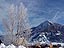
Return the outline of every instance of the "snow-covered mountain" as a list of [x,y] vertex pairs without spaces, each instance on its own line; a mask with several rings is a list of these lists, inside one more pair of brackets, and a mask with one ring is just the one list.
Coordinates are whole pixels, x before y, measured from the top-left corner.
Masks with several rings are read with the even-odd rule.
[[[40,34],[44,33],[48,40],[52,42],[64,42],[64,36],[63,38],[64,34],[64,25],[58,24],[59,23],[55,23],[48,21],[46,21],[42,23],[36,27],[32,28],[32,33],[30,39],[31,37],[31,41],[35,40],[38,36],[39,37]],[[54,40],[53,41],[53,39],[54,39]]]

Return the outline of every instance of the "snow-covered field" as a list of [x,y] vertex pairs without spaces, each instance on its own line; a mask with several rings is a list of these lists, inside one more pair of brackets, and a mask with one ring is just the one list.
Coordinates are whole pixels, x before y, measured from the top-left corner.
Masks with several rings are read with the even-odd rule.
[[[26,47],[22,45],[16,46],[12,44],[7,46],[2,43],[0,44],[0,48],[26,48]],[[61,47],[58,48],[63,48],[64,44],[64,43],[57,43],[60,44],[61,44]],[[52,43],[52,45],[56,45],[58,44],[56,43]]]
[[12,44],[7,46],[6,46],[2,43],[1,42],[0,48],[27,48],[25,47],[22,45],[21,45],[17,47]]
[[59,45],[64,46],[64,43],[60,43],[52,42],[52,46],[53,45],[61,44]]

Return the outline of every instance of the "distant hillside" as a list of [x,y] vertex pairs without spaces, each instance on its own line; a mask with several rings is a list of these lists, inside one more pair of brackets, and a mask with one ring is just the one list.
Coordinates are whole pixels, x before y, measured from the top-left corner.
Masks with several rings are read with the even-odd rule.
[[46,21],[42,23],[36,27],[32,28],[32,31],[30,39],[31,37],[31,41],[32,41],[38,37],[41,33],[44,33],[48,39],[49,41],[54,42],[64,42],[64,25],[58,24],[59,23],[54,23],[47,21]]

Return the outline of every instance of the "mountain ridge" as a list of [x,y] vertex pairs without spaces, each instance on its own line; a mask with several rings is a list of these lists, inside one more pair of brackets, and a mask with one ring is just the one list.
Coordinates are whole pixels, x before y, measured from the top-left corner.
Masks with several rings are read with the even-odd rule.
[[[32,27],[32,32],[31,36],[33,36],[31,40],[33,41],[33,39],[34,39],[40,35],[42,33],[44,33],[47,37],[47,39],[48,37],[50,41],[54,42],[54,41],[59,42],[64,42],[63,39],[64,41],[63,35],[64,37],[64,25],[58,24],[59,23],[54,23],[49,21],[45,21],[33,29]],[[54,37],[56,39],[53,41]],[[59,34],[60,34],[60,35],[59,36]],[[58,37],[57,38],[57,36],[58,36]],[[61,36],[61,37],[60,38],[60,36]],[[60,41],[61,40],[63,41]]]

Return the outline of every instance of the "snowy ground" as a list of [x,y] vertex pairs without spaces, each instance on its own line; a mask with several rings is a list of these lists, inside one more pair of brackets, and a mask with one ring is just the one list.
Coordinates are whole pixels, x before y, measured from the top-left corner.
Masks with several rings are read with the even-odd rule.
[[53,45],[61,44],[59,45],[64,46],[64,43],[60,43],[52,42],[52,46]]
[[1,42],[0,48],[27,48],[25,47],[22,45],[21,45],[17,47],[12,44],[7,46],[6,46],[2,43]]
[[[0,44],[0,48],[27,48],[22,45],[17,46],[19,47],[14,46],[13,44],[6,46],[2,43]],[[54,45],[61,44],[61,47],[58,48],[63,48],[64,44],[64,43],[51,43]],[[48,48],[48,47],[47,46],[47,48]]]

